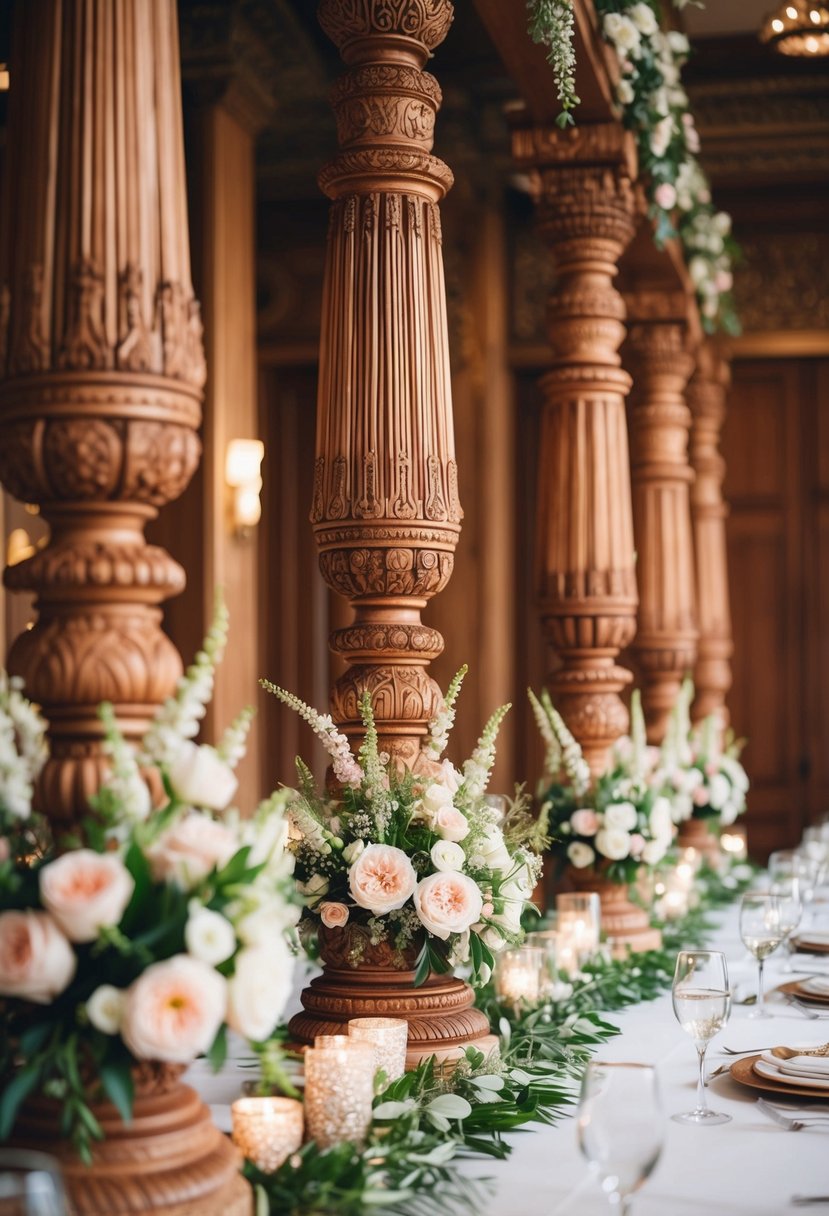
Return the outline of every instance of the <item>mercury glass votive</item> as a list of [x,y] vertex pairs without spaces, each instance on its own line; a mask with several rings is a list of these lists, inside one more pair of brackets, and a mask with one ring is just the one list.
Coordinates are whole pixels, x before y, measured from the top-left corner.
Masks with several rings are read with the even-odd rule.
[[236,1101],[231,1105],[232,1128],[232,1139],[242,1154],[262,1171],[268,1173],[275,1172],[289,1156],[298,1151],[303,1141],[304,1119],[302,1102],[284,1097],[246,1097]]
[[408,1023],[405,1019],[377,1017],[351,1019],[348,1024],[348,1035],[352,1039],[370,1044],[374,1050],[375,1072],[380,1069],[384,1072],[388,1082],[394,1081],[404,1074],[405,1070],[408,1035]]
[[540,947],[525,945],[515,949],[505,950],[496,957],[495,980],[496,993],[500,999],[515,1005],[536,1002],[540,999],[541,973],[544,960],[544,952]]
[[305,1081],[305,1116],[308,1136],[323,1149],[343,1142],[361,1143],[365,1138],[371,1124],[374,1074],[374,1051],[371,1045],[345,1035],[316,1036],[314,1048],[306,1048],[304,1059]]
[[565,894],[556,895],[557,920],[560,944],[570,946],[579,967],[597,952],[599,944],[601,916],[599,894],[594,892]]

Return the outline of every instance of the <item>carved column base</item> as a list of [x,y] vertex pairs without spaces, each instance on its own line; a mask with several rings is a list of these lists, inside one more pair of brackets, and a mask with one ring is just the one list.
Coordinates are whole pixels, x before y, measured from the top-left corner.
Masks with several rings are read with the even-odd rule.
[[193,1090],[177,1080],[179,1070],[174,1068],[172,1080],[164,1066],[157,1066],[154,1080],[137,1083],[133,1122],[124,1124],[115,1108],[106,1102],[91,1106],[106,1138],[94,1147],[92,1166],[84,1166],[70,1144],[58,1135],[58,1106],[47,1098],[29,1102],[23,1109],[11,1143],[14,1147],[44,1151],[58,1159],[73,1211],[78,1216],[126,1216],[150,1212],[163,1216],[253,1216],[251,1188],[239,1173],[240,1157],[233,1145],[213,1124],[209,1111]]
[[660,949],[662,944],[661,931],[651,927],[647,912],[629,899],[627,885],[610,881],[592,869],[576,869],[571,867],[567,872],[571,885],[578,891],[599,893],[601,907],[601,927],[606,936],[613,939],[612,953],[614,958],[625,958],[628,954]]
[[647,736],[649,744],[660,745],[665,737],[671,713],[677,700],[684,677],[694,670],[696,631],[689,631],[685,637],[672,633],[668,638],[640,630],[635,645],[643,676],[641,689],[642,705],[647,725]]
[[628,712],[619,695],[620,690],[632,681],[631,673],[609,661],[599,662],[593,657],[584,659],[586,666],[571,669],[568,664],[551,676],[549,682],[555,704],[570,730],[578,740],[592,775],[597,777],[607,770],[609,750],[618,737],[627,731],[629,719]]

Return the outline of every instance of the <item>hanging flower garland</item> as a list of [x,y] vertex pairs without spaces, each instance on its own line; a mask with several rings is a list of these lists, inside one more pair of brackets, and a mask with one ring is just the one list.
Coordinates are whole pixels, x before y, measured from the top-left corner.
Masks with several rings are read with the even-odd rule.
[[[732,294],[732,260],[739,251],[731,236],[731,217],[713,207],[708,181],[697,157],[699,137],[681,79],[681,69],[691,49],[682,32],[661,29],[662,8],[659,0],[595,0],[603,36],[618,55],[621,77],[616,92],[624,126],[634,133],[657,245],[661,246],[668,240],[677,237],[682,244],[705,331],[740,332]],[[550,47],[548,58],[554,68],[562,109],[559,126],[574,122],[572,112],[576,104],[572,0],[529,0],[531,38]],[[690,0],[673,0],[675,8],[684,8]],[[569,9],[569,24],[563,13]]]

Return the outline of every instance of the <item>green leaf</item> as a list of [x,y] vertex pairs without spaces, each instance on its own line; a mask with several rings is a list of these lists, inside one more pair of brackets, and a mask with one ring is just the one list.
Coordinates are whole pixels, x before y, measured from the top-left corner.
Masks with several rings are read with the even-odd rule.
[[380,1104],[373,1109],[373,1118],[376,1120],[391,1120],[396,1119],[409,1113],[417,1108],[417,1102],[413,1099],[409,1099],[404,1101],[387,1101]]
[[38,1022],[31,1026],[23,1032],[20,1038],[20,1049],[23,1056],[28,1058],[36,1054],[44,1044],[53,1026],[51,1022]]
[[447,1093],[436,1098],[425,1107],[429,1114],[437,1114],[449,1119],[466,1119],[472,1112],[472,1106],[466,1099],[456,1094]]
[[106,1095],[118,1111],[124,1123],[129,1124],[132,1120],[133,1111],[134,1089],[132,1075],[130,1066],[125,1061],[111,1062],[107,1061],[103,1063],[100,1069],[100,1078],[102,1087]]
[[40,1078],[41,1072],[40,1067],[28,1067],[17,1073],[5,1087],[0,1098],[0,1141],[6,1140],[12,1131],[20,1106],[36,1086]]
[[428,977],[430,972],[430,953],[427,940],[418,956],[416,969],[413,982],[414,986],[418,987],[422,985]]
[[220,1028],[208,1052],[206,1057],[214,1072],[219,1072],[226,1060],[228,1048],[227,1039],[227,1026],[223,1024]]

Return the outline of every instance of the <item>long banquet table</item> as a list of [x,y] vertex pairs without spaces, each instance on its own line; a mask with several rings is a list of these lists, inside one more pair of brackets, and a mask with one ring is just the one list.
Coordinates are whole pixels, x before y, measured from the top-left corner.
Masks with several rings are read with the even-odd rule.
[[[598,1050],[598,1058],[614,1061],[637,1061],[657,1064],[666,1116],[666,1142],[657,1168],[634,1201],[634,1216],[780,1216],[785,1212],[829,1211],[829,1203],[806,1210],[790,1204],[793,1194],[829,1196],[829,1126],[792,1132],[774,1124],[756,1107],[758,1092],[739,1085],[726,1074],[712,1080],[708,1088],[709,1103],[733,1116],[730,1124],[704,1128],[676,1124],[667,1115],[692,1108],[695,1095],[697,1053],[673,1016],[669,992],[657,1000],[606,1015],[622,1032]],[[480,1216],[605,1216],[611,1210],[578,1151],[573,1118],[566,1118],[554,1127],[536,1127],[509,1136],[515,1149],[507,1161],[473,1160],[463,1165],[469,1176],[490,1177],[494,1189]],[[829,1020],[811,1020],[773,996],[769,1006],[775,1018],[764,1021],[749,1019],[749,1008],[735,1004],[727,1027],[708,1048],[710,1070],[728,1060],[721,1050],[723,1044],[738,1049],[802,1043],[816,1044],[829,1041]],[[709,946],[725,951],[738,998],[754,989],[756,963],[746,955],[737,931],[737,910],[725,911]],[[202,1062],[191,1071],[190,1080],[211,1105],[218,1125],[228,1129],[228,1103],[238,1096],[242,1080],[252,1076],[239,1065],[211,1078]],[[781,974],[781,959],[767,961],[767,992],[790,976]],[[795,962],[818,971],[820,963],[798,957]]]

